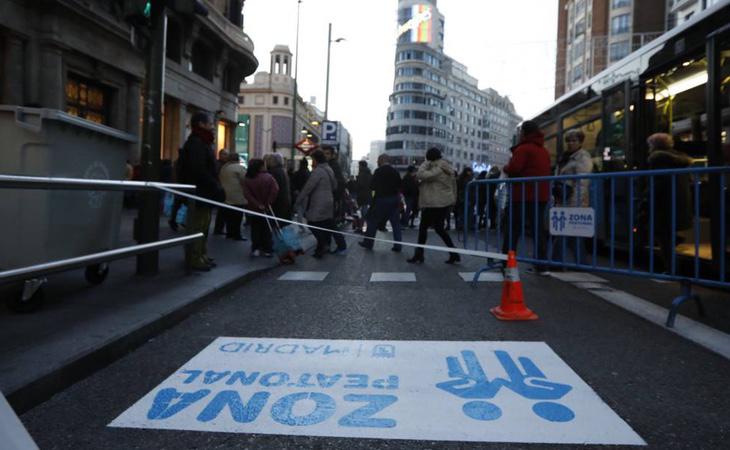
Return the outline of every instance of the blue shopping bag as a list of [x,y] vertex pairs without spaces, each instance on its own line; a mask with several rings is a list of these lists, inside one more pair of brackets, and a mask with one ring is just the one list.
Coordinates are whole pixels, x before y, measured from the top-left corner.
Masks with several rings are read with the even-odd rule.
[[187,205],[183,204],[179,209],[175,219],[175,222],[182,225],[185,225],[186,221],[187,213],[188,209]]
[[290,226],[274,230],[273,242],[274,252],[278,255],[283,255],[291,251],[295,252],[302,248],[301,242],[299,236],[295,227]]
[[163,198],[163,215],[167,217],[171,216],[174,203],[174,196],[172,193],[166,192]]

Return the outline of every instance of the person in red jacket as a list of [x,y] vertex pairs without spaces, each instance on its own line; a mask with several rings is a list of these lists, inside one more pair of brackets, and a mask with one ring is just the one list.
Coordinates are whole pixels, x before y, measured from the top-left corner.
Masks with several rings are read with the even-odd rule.
[[[536,259],[546,260],[548,236],[545,224],[546,214],[546,209],[550,196],[549,182],[528,182],[512,183],[511,188],[511,201],[505,213],[510,224],[505,230],[505,236],[503,244],[503,252],[507,253],[510,249],[516,251],[520,238],[523,234],[537,239],[537,254],[532,256]],[[536,122],[526,120],[521,126],[519,144],[512,149],[512,157],[503,170],[511,178],[519,178],[551,176],[551,160],[548,152],[544,147],[544,136]],[[546,266],[538,265],[534,268],[540,273],[547,273]],[[537,227],[537,236],[534,235]]]

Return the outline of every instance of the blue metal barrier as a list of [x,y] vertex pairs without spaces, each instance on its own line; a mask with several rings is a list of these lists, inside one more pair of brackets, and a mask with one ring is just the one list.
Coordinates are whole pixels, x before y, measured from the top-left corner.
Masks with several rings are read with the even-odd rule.
[[[467,185],[463,207],[465,248],[490,251],[515,250],[519,261],[533,264],[540,269],[549,267],[609,273],[680,282],[682,294],[673,301],[666,325],[672,328],[679,306],[690,299],[696,300],[701,314],[703,309],[698,296],[692,294],[692,284],[724,288],[730,288],[728,234],[728,180],[730,176],[730,166],[716,167],[622,172],[522,178],[475,180]],[[562,219],[556,214],[566,211],[557,208],[582,208],[593,209],[593,237],[553,234],[549,224],[557,225]],[[713,208],[719,208],[714,220],[720,222],[713,236],[709,217]],[[492,217],[491,202],[497,202],[496,217]],[[495,266],[490,262],[475,277]],[[588,220],[590,213],[580,219]],[[470,207],[470,198],[476,199]],[[573,254],[572,261],[566,256]]]

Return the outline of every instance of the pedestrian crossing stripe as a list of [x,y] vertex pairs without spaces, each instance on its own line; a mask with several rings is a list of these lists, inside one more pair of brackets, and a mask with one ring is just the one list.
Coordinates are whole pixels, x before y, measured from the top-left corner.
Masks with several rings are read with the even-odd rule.
[[376,272],[371,274],[370,282],[417,282],[416,274],[411,272]]
[[280,281],[323,281],[329,274],[329,272],[321,272],[299,271],[289,271],[284,274],[277,279]]
[[[502,282],[503,278],[502,274],[497,272],[482,272],[479,277],[478,282]],[[472,282],[475,276],[475,272],[460,272],[459,274],[462,279],[467,282]]]
[[544,342],[372,341],[220,337],[110,423],[111,427],[257,434],[440,441],[501,442],[558,444],[646,445],[642,438],[623,420]]

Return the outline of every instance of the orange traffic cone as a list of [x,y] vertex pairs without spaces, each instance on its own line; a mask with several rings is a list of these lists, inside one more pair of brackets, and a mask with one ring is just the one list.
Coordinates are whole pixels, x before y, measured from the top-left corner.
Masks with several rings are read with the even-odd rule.
[[503,289],[501,301],[501,305],[490,309],[490,312],[496,316],[499,320],[514,321],[536,320],[539,317],[525,305],[524,301],[523,292],[514,251],[508,252],[508,258],[503,285]]

